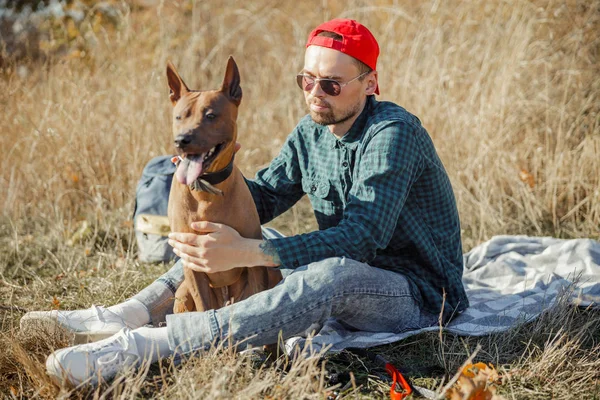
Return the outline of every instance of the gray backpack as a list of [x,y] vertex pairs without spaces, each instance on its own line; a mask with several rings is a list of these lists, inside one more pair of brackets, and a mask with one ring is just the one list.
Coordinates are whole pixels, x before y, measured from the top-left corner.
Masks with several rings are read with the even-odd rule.
[[172,156],[159,156],[150,160],[144,168],[136,190],[136,198],[134,214],[134,223],[136,239],[138,246],[138,257],[140,261],[152,263],[161,262],[168,262],[176,258],[171,246],[167,244],[169,228],[167,214],[169,194],[173,177],[176,167],[171,161]]

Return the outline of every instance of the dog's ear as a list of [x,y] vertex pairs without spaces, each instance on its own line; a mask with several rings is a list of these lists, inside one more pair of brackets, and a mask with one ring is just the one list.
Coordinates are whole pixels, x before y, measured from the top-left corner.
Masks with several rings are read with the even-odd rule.
[[185,83],[179,75],[176,70],[173,64],[169,61],[168,61],[166,70],[168,82],[170,89],[170,98],[173,105],[179,100],[184,93],[189,92],[189,90]]
[[232,56],[230,56],[228,60],[225,76],[222,84],[221,91],[227,95],[230,99],[234,103],[239,106],[242,96],[242,90],[240,86],[240,76],[238,68]]

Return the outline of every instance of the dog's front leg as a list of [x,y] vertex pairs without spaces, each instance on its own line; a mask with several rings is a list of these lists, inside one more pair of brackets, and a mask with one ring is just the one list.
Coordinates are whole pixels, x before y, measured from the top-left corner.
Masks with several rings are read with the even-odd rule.
[[204,311],[221,308],[223,305],[222,303],[215,293],[216,290],[210,285],[210,279],[206,273],[194,271],[188,268],[184,268],[185,281],[189,284],[190,293],[193,299],[195,306],[195,311]]
[[178,288],[175,294],[175,300],[173,310],[174,313],[180,313],[194,311],[196,310],[195,303],[188,284],[189,280],[185,279]]
[[220,308],[213,306],[218,302],[209,283],[208,276],[204,273],[195,271],[187,267],[184,267],[184,280],[175,293],[174,313],[178,313],[196,311],[204,311],[215,308]]

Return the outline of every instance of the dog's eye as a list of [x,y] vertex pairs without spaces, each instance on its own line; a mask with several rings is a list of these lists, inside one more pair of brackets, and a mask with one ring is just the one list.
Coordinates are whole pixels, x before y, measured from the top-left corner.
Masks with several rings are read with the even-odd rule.
[[215,119],[216,117],[216,115],[212,113],[208,113],[207,115],[206,113],[206,118],[210,120]]

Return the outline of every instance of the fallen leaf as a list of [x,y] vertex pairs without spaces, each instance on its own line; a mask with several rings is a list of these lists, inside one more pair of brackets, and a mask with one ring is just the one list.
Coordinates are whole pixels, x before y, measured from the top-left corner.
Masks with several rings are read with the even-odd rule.
[[535,181],[533,175],[530,174],[527,170],[523,169],[521,169],[519,173],[519,177],[521,181],[529,185],[530,188],[533,188],[535,185]]
[[474,364],[469,364],[464,367],[462,371],[462,375],[467,377],[470,378],[474,378],[478,372],[480,370],[484,370],[488,367],[485,363],[481,362]]
[[55,309],[56,310],[60,308],[60,304],[61,304],[59,300],[58,300],[56,296],[53,296],[52,305],[53,309]]
[[496,386],[500,381],[500,377],[498,373],[495,369],[492,364],[487,365],[481,362],[474,364],[470,364],[464,367],[457,382],[446,394],[446,398],[450,400],[505,400],[502,396],[496,394]]

